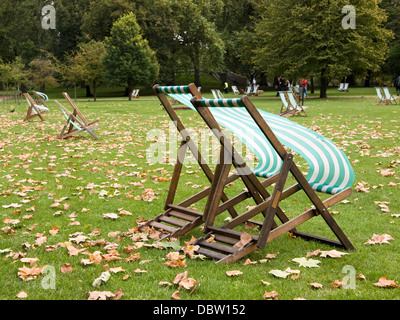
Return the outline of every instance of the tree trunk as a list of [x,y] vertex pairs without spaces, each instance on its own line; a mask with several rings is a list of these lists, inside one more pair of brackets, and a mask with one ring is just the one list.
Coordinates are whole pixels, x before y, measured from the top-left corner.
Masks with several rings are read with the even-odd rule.
[[75,82],[74,84],[74,97],[75,103],[77,100],[77,86]]
[[320,88],[320,98],[327,98],[327,97],[328,79],[326,78],[324,70],[322,71],[321,71]]
[[96,102],[97,97],[96,90],[96,81],[93,81],[94,93],[94,101]]
[[86,85],[85,88],[86,86],[86,97],[93,97],[92,93],[91,95],[90,85]]
[[311,94],[314,94],[314,77],[311,77]]

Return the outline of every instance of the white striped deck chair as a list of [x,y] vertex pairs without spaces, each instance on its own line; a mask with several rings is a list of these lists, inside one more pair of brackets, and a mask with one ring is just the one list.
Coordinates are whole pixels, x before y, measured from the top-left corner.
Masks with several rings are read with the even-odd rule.
[[388,87],[383,87],[383,91],[385,95],[386,101],[390,101],[388,102],[391,103],[398,104],[396,100],[397,98],[396,96],[395,98],[389,90]]
[[[224,263],[235,261],[258,248],[263,248],[267,243],[286,232],[291,232],[302,237],[321,241],[350,249],[355,249],[329,213],[327,208],[351,195],[351,187],[354,181],[354,172],[345,154],[335,146],[333,142],[314,132],[285,118],[256,109],[247,96],[240,99],[231,99],[215,100],[192,98],[192,103],[210,128],[221,142],[221,159],[232,159],[220,164],[212,186],[214,197],[209,197],[206,207],[205,236],[193,243],[200,246],[199,253],[215,258]],[[217,195],[224,189],[232,164],[236,169],[237,173],[241,178],[257,205],[219,228],[214,226],[215,214],[228,207],[229,202],[221,205]],[[311,203],[312,208],[290,220],[279,207],[279,203],[301,189],[305,192]],[[320,214],[340,241],[337,241],[299,232],[295,228],[311,218]],[[221,126],[235,133],[245,144],[251,148],[259,159],[259,165],[254,170],[250,169],[221,130]],[[264,215],[264,221],[259,235],[253,235],[250,242],[243,246],[237,246],[241,238],[241,232],[232,229],[260,213]],[[309,165],[309,171],[306,179],[293,161],[293,155],[287,152],[284,146],[301,155]],[[289,172],[295,178],[296,184],[284,190]],[[322,201],[315,191],[331,194],[332,198]],[[267,192],[265,187],[276,183],[272,195]],[[256,176],[270,177],[261,183]],[[275,215],[282,223],[279,227],[274,219]],[[212,236],[217,242],[206,241]]]
[[46,106],[38,104],[29,94],[30,93],[24,93],[24,97],[25,97],[28,103],[28,110],[26,115],[23,121],[25,122],[37,116],[38,117],[43,121],[44,121],[43,114],[47,113],[49,110]]
[[283,91],[279,91],[279,95],[281,99],[282,103],[281,109],[279,114],[280,116],[289,117],[293,115],[293,108],[290,103],[287,99],[287,97]]
[[377,95],[378,95],[379,100],[376,102],[379,104],[387,104],[389,103],[385,96],[384,95],[382,89],[379,87],[375,87]]
[[302,115],[307,116],[306,112],[304,111],[309,107],[305,106],[302,106],[295,97],[293,93],[294,92],[285,92],[289,100],[291,107],[291,111],[292,111],[294,115]]
[[233,85],[231,87],[234,94],[240,94],[240,91],[238,90],[237,86]]

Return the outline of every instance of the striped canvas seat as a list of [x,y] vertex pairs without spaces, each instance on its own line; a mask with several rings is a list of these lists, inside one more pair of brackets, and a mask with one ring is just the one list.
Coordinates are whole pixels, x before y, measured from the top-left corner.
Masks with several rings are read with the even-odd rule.
[[[304,158],[309,166],[307,180],[314,190],[330,194],[335,194],[351,186],[354,181],[354,172],[346,156],[332,141],[313,131],[289,120],[262,110],[258,110],[264,119],[273,131],[281,143]],[[216,121],[234,134],[252,151],[259,160],[259,165],[252,171],[259,177],[269,177],[279,172],[282,162],[274,149],[242,105],[240,99],[224,99],[222,100],[202,100],[208,106]],[[163,92],[191,108],[195,109],[190,102],[192,96],[188,91],[188,87],[182,86],[174,89],[169,88]]]

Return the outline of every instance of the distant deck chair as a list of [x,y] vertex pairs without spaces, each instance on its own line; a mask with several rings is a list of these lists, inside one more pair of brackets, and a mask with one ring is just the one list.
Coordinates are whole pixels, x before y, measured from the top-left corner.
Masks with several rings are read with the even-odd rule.
[[285,92],[286,95],[290,103],[291,107],[291,111],[293,114],[294,115],[307,116],[307,114],[304,110],[308,108],[308,106],[302,106],[299,101],[295,97],[293,92]]
[[43,114],[47,113],[49,110],[46,106],[37,104],[34,100],[29,94],[30,93],[24,93],[24,97],[25,97],[28,103],[28,108],[26,116],[23,121],[25,122],[28,121],[33,118],[38,117],[39,117],[41,121],[45,121],[43,117]]
[[44,93],[35,91],[32,91],[36,99],[37,104],[42,105],[46,107],[46,102],[50,101],[49,100],[48,96]]
[[138,98],[140,97],[139,94],[140,89],[134,89],[131,94],[131,98]]
[[69,96],[65,91],[63,95],[73,109],[72,113],[65,107],[61,103],[55,100],[55,102],[60,108],[66,119],[66,122],[61,131],[58,137],[60,139],[64,139],[70,137],[74,135],[82,132],[86,132],[92,136],[95,140],[99,140],[98,136],[92,131],[98,127],[99,120],[94,121],[89,123]]
[[281,99],[282,103],[281,109],[279,115],[284,117],[288,117],[293,116],[292,106],[290,104],[284,91],[279,91],[279,95]]
[[[193,244],[199,246],[198,253],[218,260],[218,263],[227,263],[235,261],[258,249],[263,249],[267,243],[288,232],[306,239],[313,239],[351,250],[355,250],[352,244],[327,209],[352,194],[351,187],[354,181],[354,173],[346,155],[329,140],[304,127],[278,116],[256,109],[248,97],[244,96],[240,99],[213,100],[192,98],[191,102],[221,143],[220,159],[226,159],[218,164],[212,186],[213,197],[209,197],[206,205],[204,227],[205,236],[196,240]],[[257,157],[261,157],[259,167],[252,171],[221,130],[221,124],[241,136],[247,145],[259,148]],[[291,219],[280,209],[280,203],[299,191],[304,191],[310,203],[309,209]],[[300,232],[296,228],[317,215],[322,217],[339,241]],[[214,225],[216,214],[240,203],[246,198],[253,198],[255,205],[220,227]],[[220,195],[229,179],[232,166],[236,169],[236,173],[246,186],[246,190],[225,203],[220,204]],[[233,229],[257,215],[262,215],[262,226],[258,234],[251,234],[245,243],[240,243],[244,232]],[[287,152],[283,145],[305,157],[311,168],[306,179],[293,160],[293,155]],[[295,180],[295,184],[284,190],[289,173]],[[315,191],[331,194],[330,198],[322,201]],[[265,188],[273,186],[272,195]],[[268,177],[263,181],[258,180],[257,176]],[[281,221],[279,226],[275,220],[276,216]]]
[[[153,88],[158,98],[181,136],[181,143],[178,152],[178,157],[174,169],[164,208],[164,212],[149,220],[138,228],[143,231],[149,228],[156,228],[161,234],[160,239],[183,236],[203,223],[203,212],[189,208],[189,207],[210,196],[211,189],[210,187],[214,177],[214,173],[210,168],[206,161],[198,149],[197,145],[180,119],[168,99],[168,96],[185,105],[194,112],[196,111],[190,101],[193,96],[201,98],[201,96],[194,84],[187,86],[163,86],[155,85]],[[210,186],[184,200],[178,204],[174,204],[182,170],[184,163],[187,150],[190,150],[204,174],[210,183]],[[227,209],[233,218],[238,215],[234,208]],[[221,192],[221,201],[223,202],[228,200],[227,196]]]
[[240,94],[240,91],[238,90],[237,86],[233,85],[231,87],[234,94]]
[[380,104],[386,104],[390,103],[386,98],[386,97],[383,92],[381,88],[379,87],[375,87],[376,91],[377,94],[379,99],[377,103]]
[[386,101],[387,101],[392,104],[392,103],[397,104],[398,104],[396,100],[397,98],[398,97],[394,97],[388,88],[389,87],[383,87],[383,91],[385,95]]
[[251,93],[252,95],[256,95],[259,87],[259,85],[254,85],[252,90]]
[[220,90],[218,89],[212,89],[211,91],[215,99],[224,99],[224,97]]
[[345,84],[344,83],[340,83],[338,90],[338,91],[342,92],[344,90]]
[[251,93],[252,86],[250,85],[249,85],[246,90],[245,94],[248,95],[252,94]]

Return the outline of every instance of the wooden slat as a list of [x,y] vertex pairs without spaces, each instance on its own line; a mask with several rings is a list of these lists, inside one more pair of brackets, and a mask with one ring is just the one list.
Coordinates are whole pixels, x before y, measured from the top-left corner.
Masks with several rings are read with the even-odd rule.
[[169,204],[168,207],[177,211],[191,215],[196,217],[204,215],[201,212],[191,209],[176,205]]
[[188,223],[188,221],[185,221],[176,219],[164,215],[159,217],[159,221],[165,222],[171,224],[175,226],[182,227],[187,225]]
[[200,247],[196,252],[200,254],[202,254],[208,257],[209,257],[220,260],[225,258],[227,256],[221,253]]
[[227,253],[234,253],[238,250],[237,249],[231,246],[226,245],[216,242],[207,242],[206,240],[202,240],[197,243],[197,244],[203,247],[212,248],[210,249],[221,251]]
[[155,221],[152,221],[148,224],[151,226],[155,227],[155,228],[164,230],[168,232],[173,233],[177,231],[177,229],[170,226],[165,225],[161,223],[159,223]]
[[173,210],[171,210],[166,212],[167,215],[182,219],[188,221],[193,221],[197,218],[195,216],[187,214]]

